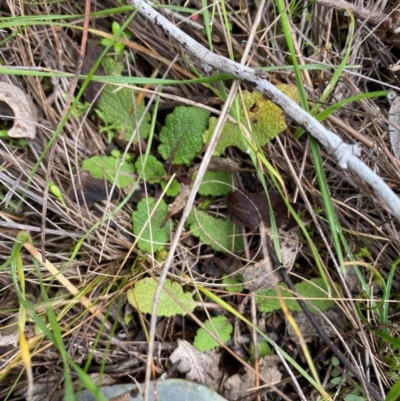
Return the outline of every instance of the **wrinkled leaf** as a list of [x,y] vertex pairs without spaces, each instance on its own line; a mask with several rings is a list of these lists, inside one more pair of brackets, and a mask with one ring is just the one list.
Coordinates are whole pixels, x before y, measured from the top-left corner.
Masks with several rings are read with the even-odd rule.
[[[138,248],[145,252],[154,253],[166,244],[169,240],[170,232],[172,229],[172,223],[170,220],[164,225],[162,224],[168,213],[168,206],[163,199],[160,202],[157,209],[153,213],[156,203],[154,198],[145,198],[140,201],[137,206],[137,210],[132,213],[133,225],[133,231],[136,236],[140,236],[138,243]],[[152,216],[150,220],[148,216]]]
[[207,125],[210,113],[208,111],[194,107],[179,106],[175,108],[173,112],[167,116],[165,125],[160,132],[160,137],[161,145],[157,148],[162,157],[167,160],[172,157],[172,164],[190,164],[194,158],[201,150],[203,145],[202,140],[202,134]]
[[243,284],[244,280],[244,277],[240,274],[238,275],[231,276],[223,275],[222,283],[225,285],[226,292],[227,291],[235,293],[239,293],[243,292],[244,288]]
[[222,252],[232,252],[236,254],[243,250],[243,240],[241,234],[232,222],[228,218],[227,220],[217,219],[202,211],[194,211],[189,216],[187,222],[190,226],[190,230],[192,234],[200,239],[204,243],[211,246],[214,250]]
[[167,175],[166,171],[162,163],[153,156],[152,155],[148,155],[147,159],[144,165],[145,157],[143,156],[139,157],[135,164],[136,170],[138,174],[142,174],[144,180],[151,184],[155,183],[159,183],[163,177]]
[[[225,396],[232,400],[247,397],[253,388],[254,390],[255,374],[246,367],[238,373],[233,375],[226,380],[223,385]],[[281,363],[278,355],[273,355],[271,356],[266,356],[260,360],[258,373],[263,379],[266,384],[272,384],[280,381],[282,374],[279,369],[278,365]]]
[[390,139],[393,153],[396,158],[400,159],[400,96],[397,96],[391,105],[389,112],[389,123],[390,121],[389,129]]
[[[227,317],[223,316],[218,316],[210,319],[204,322],[204,328],[200,328],[197,332],[193,343],[194,347],[203,352],[211,350],[218,347],[220,342],[226,342],[231,338],[231,334],[233,330],[233,325],[228,321]],[[208,333],[206,329],[207,329],[212,333],[218,338],[219,338],[219,342],[217,341]]]
[[[295,285],[296,290],[302,300],[303,299],[310,311],[315,313],[318,309],[324,312],[335,305],[334,301],[328,298],[325,282],[321,278],[316,278],[308,281],[304,281],[300,282]],[[270,312],[274,310],[279,310],[280,306],[278,296],[274,288],[268,288],[256,292],[256,302],[259,306],[259,310],[263,312]],[[283,283],[279,283],[282,297],[285,298],[285,302],[289,310],[293,312],[302,312],[302,309],[291,292],[285,289],[287,286]],[[320,299],[312,299],[314,298],[322,298]]]
[[223,171],[213,172],[208,170],[204,175],[203,180],[198,190],[198,193],[203,196],[214,196],[214,197],[227,195],[228,193],[232,191],[233,182],[231,174]]
[[[256,303],[260,312],[264,312],[268,313],[276,310],[280,310],[280,304],[278,296],[274,288],[269,288],[257,291],[256,296]],[[286,305],[290,311],[301,311],[300,307],[290,291],[285,289],[287,286],[283,283],[279,283],[281,295],[284,299]]]
[[[194,382],[203,384],[212,389],[218,392],[220,380],[223,375],[223,370],[219,367],[220,361],[220,354],[215,351],[205,353],[199,351],[189,343],[183,340],[178,340],[178,345],[177,347],[170,356],[170,361],[174,364],[179,362],[177,369],[180,373],[184,374],[186,379]],[[189,399],[193,401],[192,398]]]
[[[190,293],[184,293],[180,284],[167,279],[164,284],[157,310],[157,316],[166,316],[164,317],[174,316],[178,314],[182,315],[186,315],[188,311],[192,312],[196,305]],[[133,289],[129,290],[127,294],[129,303],[141,312],[144,313],[151,313],[153,307],[154,295],[158,284],[156,280],[151,277],[142,279],[138,282]],[[178,303],[179,301],[183,306],[183,307]]]
[[117,187],[121,188],[125,188],[133,183],[135,179],[134,175],[135,171],[133,164],[126,161],[121,165],[121,159],[110,156],[94,156],[88,159],[87,159],[82,162],[82,169],[89,171],[94,178],[99,179],[107,179],[108,182],[112,183],[116,182]]
[[[144,117],[140,126],[139,130],[141,137],[145,138],[149,135],[151,127],[150,122],[151,115],[147,112],[144,116],[145,108],[144,99],[137,104],[136,103],[137,94],[132,90],[128,88],[122,88],[109,84],[105,86],[98,103],[98,107],[100,111],[99,115],[108,126],[112,127],[113,131],[119,134],[123,132],[125,141],[130,140],[140,120]],[[122,65],[115,62],[108,56],[103,61],[103,66],[107,75],[115,75],[120,76],[122,71]],[[138,139],[137,136],[133,139],[133,143],[136,143]]]
[[[260,147],[263,146],[286,128],[285,116],[281,108],[269,100],[265,99],[261,93],[256,91],[252,92],[244,91],[243,94],[244,105],[246,110],[241,110],[240,117],[240,122],[246,125],[247,117],[250,122],[249,130],[253,139]],[[247,152],[248,146],[238,125],[228,121],[225,124],[214,152],[214,156],[218,156],[225,153],[225,149],[230,146],[235,146],[244,152]],[[297,88],[292,85],[278,84],[276,87],[292,99],[298,102],[299,100]],[[203,132],[203,140],[207,145],[210,141],[218,120],[217,118],[211,116],[208,130]]]

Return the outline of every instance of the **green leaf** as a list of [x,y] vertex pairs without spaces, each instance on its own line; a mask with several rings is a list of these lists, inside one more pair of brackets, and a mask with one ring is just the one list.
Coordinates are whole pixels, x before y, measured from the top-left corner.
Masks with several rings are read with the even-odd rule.
[[120,24],[116,21],[115,20],[112,24],[111,28],[113,35],[117,34],[118,30],[121,28]]
[[[296,290],[300,297],[303,298],[311,312],[316,312],[317,308],[322,311],[324,311],[334,306],[334,302],[328,298],[326,294],[327,290],[323,279],[317,278],[309,281],[303,281],[295,285]],[[256,303],[258,304],[260,312],[270,312],[280,309],[279,299],[274,288],[268,288],[256,292]],[[285,299],[285,302],[289,310],[293,312],[302,312],[302,310],[295,298],[288,290],[284,289],[288,287],[283,283],[279,283],[281,290],[282,297],[290,299]],[[319,300],[312,300],[312,298],[323,298]]]
[[399,399],[400,395],[400,380],[398,380],[393,386],[387,395],[386,400],[384,401],[395,401]]
[[[266,288],[268,289],[263,289],[256,292],[256,303],[258,306],[260,312],[264,312],[268,313],[276,310],[280,310],[281,308],[277,294],[274,288]],[[280,282],[278,284],[280,288],[281,294],[289,310],[293,312],[300,312],[301,308],[295,300],[291,292],[287,290],[285,290],[287,287],[285,283]]]
[[[138,105],[135,104],[136,97],[134,91],[128,88],[122,88],[112,85],[106,85],[101,95],[98,103],[98,107],[100,111],[99,115],[107,126],[112,126],[114,131],[118,134],[124,132],[124,138],[127,142],[130,140],[137,126],[137,124],[144,114],[145,108],[144,100],[140,101]],[[122,65],[115,62],[109,57],[103,59],[103,66],[107,75],[113,75],[120,76],[122,71]],[[139,128],[140,135],[145,139],[149,134],[151,129],[150,120],[151,117],[149,113],[146,113]],[[136,143],[138,139],[137,136],[133,139],[133,143]]]
[[222,282],[225,286],[225,289],[230,292],[239,293],[243,292],[244,287],[243,285],[244,279],[242,275],[228,276],[224,274],[223,277]]
[[[166,188],[168,182],[167,173],[162,163],[150,154],[147,158],[146,164],[143,167],[144,156],[140,157],[135,164],[137,172],[142,174],[145,181],[151,184],[160,183],[163,190]],[[166,193],[169,196],[174,197],[178,195],[181,189],[180,185],[176,179],[173,179]]]
[[[167,279],[166,278],[160,298],[157,311],[157,316],[163,316],[168,317],[178,315],[186,315],[188,311],[192,312],[195,308],[196,304],[190,293],[184,293],[180,284]],[[128,300],[130,304],[143,313],[151,313],[152,311],[154,296],[158,284],[155,279],[148,277],[138,282],[133,289],[129,290],[127,294]]]
[[[267,342],[263,342],[263,341],[258,343],[258,355],[259,359],[263,358],[268,355],[273,355],[273,352],[271,348]],[[250,357],[253,362],[254,360],[254,343],[251,343],[250,346]]]
[[[233,330],[233,327],[231,323],[229,323],[227,317],[223,316],[218,316],[210,319],[205,322],[204,323],[205,328],[215,335],[222,342],[227,342],[231,338],[231,334]],[[219,343],[212,337],[208,333],[204,328],[200,328],[197,332],[193,344],[199,351],[203,352],[211,350],[218,347]]]
[[232,177],[228,172],[222,171],[215,172],[207,171],[204,175],[203,180],[199,188],[198,193],[203,196],[214,196],[214,197],[227,195],[228,193],[232,191],[233,184]]
[[[265,145],[272,139],[286,128],[285,116],[281,108],[269,100],[265,99],[261,93],[256,91],[253,92],[243,91],[243,97],[245,109],[240,111],[239,121],[246,126],[246,121],[250,122],[249,130],[254,140],[260,147]],[[235,146],[244,152],[248,153],[248,146],[239,127],[228,120],[225,124],[214,152],[215,157],[225,153],[225,149],[230,146]],[[275,86],[292,99],[298,102],[298,95],[297,88],[292,85],[279,84]],[[204,143],[208,144],[210,141],[218,120],[211,116],[208,129],[204,131],[203,136]]]
[[[316,278],[309,281],[303,281],[295,285],[297,291],[302,298],[306,298],[305,301],[307,305],[311,312],[316,312],[317,308],[322,311],[324,311],[334,306],[334,302],[328,298],[326,293],[328,292],[324,280],[321,278]],[[309,298],[323,298],[320,300],[306,300]]]
[[344,397],[344,401],[366,401],[366,398],[362,396],[360,396],[349,394]]
[[88,170],[94,178],[99,179],[104,178],[111,183],[115,181],[117,186],[120,188],[125,188],[133,183],[135,179],[134,174],[135,172],[134,165],[125,161],[120,167],[121,159],[110,156],[94,156],[88,159],[87,159],[82,162],[82,170]]
[[165,125],[160,132],[160,138],[161,144],[158,148],[159,152],[165,160],[172,156],[172,164],[185,164],[189,165],[197,154],[201,151],[203,145],[202,140],[202,134],[207,126],[210,113],[208,111],[194,107],[179,106],[175,108],[173,112],[167,116]]
[[135,163],[136,170],[138,174],[142,174],[145,181],[151,184],[155,183],[159,183],[167,174],[163,164],[159,161],[153,156],[149,155],[146,160],[146,164],[144,166],[143,164],[145,157],[141,156]]
[[[160,202],[157,209],[153,212],[156,203],[154,198],[144,198],[137,204],[137,210],[132,213],[133,225],[133,231],[136,236],[140,236],[138,243],[138,248],[145,252],[154,253],[168,242],[171,229],[172,231],[172,223],[170,219],[166,224],[162,226],[162,223],[168,213],[168,206],[163,199]],[[152,215],[150,222],[148,217]]]
[[[174,178],[171,183],[169,187],[166,192],[167,195],[172,197],[176,197],[180,192],[181,188],[181,186],[178,181]],[[168,182],[164,180],[165,181],[161,181],[161,188],[164,190],[166,187]]]
[[217,219],[202,211],[195,210],[191,212],[187,221],[190,226],[190,230],[192,234],[200,239],[204,243],[212,247],[214,250],[222,252],[232,252],[236,254],[243,250],[243,242],[242,235],[234,224],[228,219],[227,220]]

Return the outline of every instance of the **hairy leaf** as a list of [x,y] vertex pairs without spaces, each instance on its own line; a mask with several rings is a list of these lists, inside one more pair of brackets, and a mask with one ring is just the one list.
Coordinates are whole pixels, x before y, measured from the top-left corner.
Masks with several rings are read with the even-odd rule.
[[[268,355],[273,355],[274,353],[273,351],[267,342],[262,341],[257,344],[258,345],[257,350],[258,348],[258,355],[259,359],[263,358]],[[250,357],[254,362],[254,343],[251,343],[250,346]]]
[[244,280],[243,276],[239,274],[234,276],[223,275],[222,283],[225,285],[225,289],[230,292],[239,293],[243,292],[244,288],[243,284]]
[[[163,190],[166,188],[168,182],[166,177],[167,173],[162,163],[153,156],[149,155],[147,159],[145,164],[143,164],[144,160],[144,156],[140,157],[135,164],[136,169],[139,174],[142,174],[145,181],[151,184],[160,183]],[[180,190],[180,185],[176,179],[173,179],[166,193],[169,196],[175,197],[179,194]]]
[[[318,277],[309,281],[303,281],[295,285],[296,290],[299,295],[307,305],[311,312],[316,312],[316,308],[322,311],[324,311],[334,306],[334,301],[330,300],[327,295],[327,290],[324,281]],[[269,312],[280,309],[279,299],[278,299],[277,294],[274,288],[268,288],[256,292],[256,303],[258,304],[260,312]],[[287,298],[285,302],[289,310],[293,312],[301,312],[302,310],[292,293],[288,290],[286,290],[287,286],[283,283],[279,283],[282,297]],[[322,298],[318,299],[313,300],[313,298]]]
[[[223,316],[218,316],[210,319],[205,322],[204,323],[205,328],[219,338],[220,342],[226,342],[231,338],[231,334],[233,330],[233,327],[231,323],[229,323],[227,317]],[[198,350],[203,352],[211,350],[218,347],[219,343],[212,337],[208,333],[204,328],[200,328],[197,332],[193,344]]]
[[227,220],[217,219],[202,211],[193,211],[189,216],[187,223],[190,224],[190,229],[191,233],[200,239],[204,243],[211,246],[214,250],[222,252],[230,252],[237,253],[243,250],[243,240],[241,234],[232,222],[228,218]]
[[[286,128],[285,116],[280,108],[269,100],[265,99],[261,93],[256,91],[252,92],[244,91],[243,96],[245,110],[241,110],[240,117],[240,123],[247,125],[246,121],[250,120],[250,127],[247,127],[254,140],[259,146],[263,146]],[[225,153],[225,149],[230,146],[235,146],[244,152],[248,152],[248,146],[239,127],[228,120],[225,124],[214,152],[215,157]],[[294,85],[277,84],[277,88],[294,100],[299,101],[297,89]],[[203,132],[203,140],[207,145],[210,141],[218,120],[217,118],[211,116],[208,130]]]
[[[280,309],[279,299],[275,290],[275,288],[268,288],[256,292],[256,303],[260,312],[264,312],[268,313]],[[278,283],[280,290],[282,296],[289,310],[293,312],[297,312],[302,311],[300,307],[297,303],[290,291],[286,290],[287,287],[285,283]]]
[[[311,312],[316,312],[316,308],[322,311],[324,311],[334,306],[334,301],[330,300],[327,295],[328,291],[325,284],[324,280],[320,278],[316,278],[309,281],[303,281],[295,285],[297,291],[302,298],[304,298],[307,305]],[[312,298],[322,298],[318,300],[312,300]]]
[[233,182],[231,174],[223,171],[213,172],[208,170],[204,175],[203,180],[199,188],[198,193],[203,196],[223,196],[227,194],[232,191]]
[[[145,198],[140,201],[137,206],[137,211],[132,212],[133,226],[133,231],[136,236],[140,236],[138,243],[138,248],[145,252],[154,253],[166,244],[169,238],[172,227],[172,223],[170,220],[164,225],[162,225],[163,221],[168,213],[168,206],[163,199],[160,202],[157,209],[153,212],[156,203],[154,198]],[[148,216],[152,216],[150,220]]]
[[[180,192],[181,190],[181,186],[178,181],[174,178],[171,183],[166,192],[167,195],[172,197],[176,197]],[[164,180],[162,181],[161,182],[161,188],[164,190],[166,188],[168,181]]]
[[[184,293],[180,284],[167,279],[164,284],[159,301],[157,312],[157,316],[163,316],[167,317],[174,316],[178,314],[182,315],[186,315],[188,311],[192,312],[196,305],[190,293]],[[144,313],[151,313],[152,311],[154,296],[158,284],[155,279],[149,277],[141,280],[137,283],[133,289],[129,290],[127,294],[129,303],[141,312]]]
[[144,156],[139,157],[135,164],[136,170],[138,174],[142,174],[145,181],[151,184],[160,182],[162,178],[166,176],[166,171],[162,163],[153,156],[152,155],[148,155],[145,165],[144,162]]
[[207,126],[208,120],[210,114],[208,111],[194,107],[179,106],[175,108],[173,112],[167,116],[165,125],[160,132],[160,138],[161,144],[158,148],[159,152],[165,160],[171,157],[173,164],[190,164],[194,158],[201,150],[203,145],[202,140],[202,134]]
[[[149,135],[151,127],[150,122],[151,117],[149,113],[145,114],[145,105],[143,99],[136,105],[136,93],[132,90],[128,88],[121,88],[109,84],[105,86],[98,103],[98,107],[100,111],[99,115],[112,130],[118,134],[124,132],[124,139],[129,142],[140,120],[144,117],[140,126],[139,130],[141,137],[145,138]],[[122,66],[114,61],[109,57],[103,59],[103,67],[108,75],[121,75],[122,70]],[[138,139],[137,135],[132,142],[136,143]]]
[[110,156],[94,156],[88,159],[87,159],[82,162],[82,169],[89,171],[94,178],[98,179],[105,178],[108,182],[112,183],[116,182],[116,185],[120,188],[124,188],[130,185],[134,182],[134,173],[135,171],[133,163],[124,162],[121,166],[121,159]]

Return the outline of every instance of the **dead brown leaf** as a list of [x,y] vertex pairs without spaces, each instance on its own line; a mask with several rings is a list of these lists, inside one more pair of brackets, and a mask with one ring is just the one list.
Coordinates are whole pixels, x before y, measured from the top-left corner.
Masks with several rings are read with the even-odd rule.
[[[317,313],[313,314],[314,318],[321,328],[326,334],[329,337],[334,337],[338,335],[337,330],[341,335],[344,331],[344,317],[343,313],[340,308],[336,307],[323,312],[325,318],[321,315]],[[310,341],[315,338],[317,334],[316,330],[307,317],[303,312],[299,312],[292,314],[302,334],[305,341]],[[297,336],[293,329],[291,325],[287,321],[287,327],[289,336],[292,341],[298,341]],[[330,323],[325,319],[327,318],[330,322]]]
[[185,378],[187,379],[204,385],[215,391],[219,391],[220,384],[223,374],[222,370],[219,367],[219,362],[221,354],[215,350],[208,352],[201,352],[186,341],[182,340],[178,342],[178,346],[169,358],[172,363],[177,363],[180,359],[180,363],[177,368],[180,373],[185,374]]
[[[79,172],[79,177],[75,176],[74,179],[75,182],[76,194],[72,185],[67,192],[67,196],[73,201],[82,205],[86,203],[87,207],[91,207],[98,201],[106,200],[108,197],[111,189],[107,182],[103,179],[97,179],[92,176],[88,171],[83,170]],[[118,199],[118,190],[114,190],[112,195],[111,200],[115,200]]]
[[[239,373],[232,376],[224,382],[224,396],[229,399],[235,399],[249,395],[249,390],[254,389],[255,383],[255,374],[246,368],[244,375]],[[277,382],[281,379],[282,375],[278,368],[278,364],[280,360],[278,356],[274,355],[275,356],[266,356],[260,360],[260,364],[259,373],[264,382],[263,384],[271,384]]]
[[[251,193],[244,190],[235,190],[227,195],[227,202],[228,212],[233,222],[240,228],[244,227],[248,228],[252,231],[255,231],[261,223],[270,226],[270,216],[267,196],[265,192],[257,193]],[[288,212],[285,204],[278,193],[270,191],[269,197],[276,221],[278,226],[281,226],[282,222],[288,217]]]

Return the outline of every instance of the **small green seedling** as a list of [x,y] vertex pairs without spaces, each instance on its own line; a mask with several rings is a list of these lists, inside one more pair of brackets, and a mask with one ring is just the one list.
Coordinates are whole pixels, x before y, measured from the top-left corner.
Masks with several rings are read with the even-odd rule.
[[[122,43],[118,42],[118,38],[113,44],[114,50],[116,53],[121,54],[125,51],[125,47]],[[119,23],[115,21],[112,23],[111,30],[113,35],[117,35],[117,34],[121,27]],[[128,30],[126,30],[121,34],[120,38],[128,40],[131,39],[132,35]],[[99,42],[105,47],[109,46],[112,41],[113,40],[106,38],[104,38]]]
[[64,198],[59,188],[55,183],[51,182],[49,184],[49,189],[52,194],[56,197],[65,208],[67,208]]

